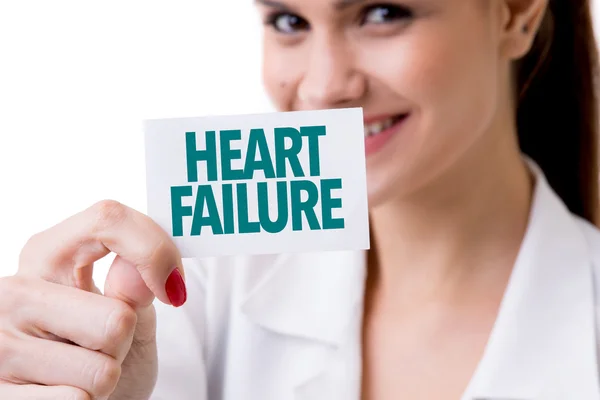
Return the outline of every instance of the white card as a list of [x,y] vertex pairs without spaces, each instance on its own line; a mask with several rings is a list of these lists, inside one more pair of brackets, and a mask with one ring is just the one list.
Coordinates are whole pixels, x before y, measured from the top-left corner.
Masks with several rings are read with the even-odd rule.
[[172,236],[184,257],[201,257],[248,254],[265,254],[369,249],[369,231],[364,142],[363,114],[361,108],[194,118],[151,120],[145,121],[148,215]]

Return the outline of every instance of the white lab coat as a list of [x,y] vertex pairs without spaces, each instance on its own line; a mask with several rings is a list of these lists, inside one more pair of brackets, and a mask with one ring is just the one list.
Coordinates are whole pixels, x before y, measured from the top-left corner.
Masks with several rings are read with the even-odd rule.
[[[364,252],[327,252],[310,254],[233,257],[195,261],[187,260],[188,302],[178,310],[157,303],[158,318],[159,376],[152,400],[359,400],[361,379],[361,322],[366,263]],[[600,233],[591,225],[570,213],[552,190],[538,168],[533,166],[537,179],[529,225],[487,347],[462,400],[600,400],[598,364],[598,323],[600,271]]]

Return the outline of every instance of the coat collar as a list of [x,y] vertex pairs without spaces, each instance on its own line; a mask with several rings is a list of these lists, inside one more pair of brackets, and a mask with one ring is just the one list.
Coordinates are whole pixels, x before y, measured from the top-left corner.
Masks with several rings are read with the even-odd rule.
[[[584,235],[575,219],[552,190],[538,167],[529,162],[536,179],[536,184],[527,231],[499,311],[498,317],[483,356],[463,399],[482,400],[539,400],[573,398],[592,400],[600,400],[595,325],[595,306],[591,259]],[[360,354],[360,323],[367,261],[363,252],[326,252],[313,254],[291,254],[279,256],[262,281],[249,291],[241,308],[251,320],[265,329],[287,337],[308,339],[311,346],[325,346],[331,351],[352,341]],[[299,383],[327,381],[327,368],[322,361],[308,368]],[[348,380],[360,381],[360,371]],[[348,382],[357,386],[358,382]]]
[[530,162],[530,167],[537,179],[528,227],[484,355],[467,391],[468,399],[560,399],[571,398],[595,400],[600,399],[599,391],[595,321],[595,303],[592,262],[587,242],[580,225],[553,191],[542,173],[536,165]]
[[356,314],[357,307],[362,306],[364,284],[366,273],[365,252],[323,252],[321,253],[286,254],[278,257],[272,268],[248,295],[242,307],[243,311],[257,324],[276,333],[301,337],[334,346],[340,346],[346,337],[349,325]]
[[[360,395],[361,351],[361,322],[364,284],[366,276],[365,254],[361,252],[326,252],[322,253],[280,255],[262,280],[249,293],[242,305],[242,312],[257,325],[276,335],[287,344],[281,351],[290,362],[287,371],[291,380],[290,393],[285,399],[303,400],[314,399],[343,400],[358,400]],[[349,343],[354,360],[348,366],[344,378],[332,376],[332,368],[337,350]],[[262,367],[269,369],[267,364]]]

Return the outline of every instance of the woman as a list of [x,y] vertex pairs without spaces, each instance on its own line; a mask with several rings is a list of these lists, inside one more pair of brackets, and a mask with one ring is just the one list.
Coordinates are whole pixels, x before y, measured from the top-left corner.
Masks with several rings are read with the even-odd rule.
[[[184,266],[175,247],[164,232],[146,217],[116,202],[104,201],[31,238],[23,250],[18,274],[1,280],[0,357],[0,399],[224,399],[228,400],[345,399],[600,399],[596,342],[600,275],[600,236],[593,224],[597,218],[596,97],[596,51],[587,0],[391,0],[384,4],[366,0],[256,0],[265,23],[264,76],[266,88],[280,111],[363,106],[372,238],[371,251],[210,259]],[[104,297],[91,281],[92,262],[112,251],[118,254],[107,278]],[[164,305],[157,302],[158,325],[152,305],[155,295]]]

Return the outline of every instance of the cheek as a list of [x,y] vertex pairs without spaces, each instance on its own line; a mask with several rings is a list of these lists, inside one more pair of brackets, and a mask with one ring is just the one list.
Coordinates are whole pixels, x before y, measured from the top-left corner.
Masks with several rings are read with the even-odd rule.
[[429,126],[441,123],[449,127],[461,123],[466,123],[474,116],[489,115],[490,110],[494,108],[496,96],[496,76],[494,56],[480,40],[473,39],[473,35],[419,35],[419,41],[401,43],[391,57],[388,45],[380,57],[375,74],[384,85],[390,88],[399,96],[418,110],[422,124]]
[[423,90],[425,108],[429,104],[431,108],[425,113],[427,124],[438,131],[445,130],[449,137],[456,139],[460,135],[473,137],[483,133],[490,121],[497,107],[497,64],[494,54],[489,50],[492,46],[480,40],[466,37],[454,43],[449,43],[447,47],[436,49],[440,59],[423,69],[429,74],[419,81]]
[[[468,30],[450,25],[447,30],[438,31],[429,35],[420,35],[419,40],[412,43],[407,43],[406,48],[398,54],[400,68],[396,68],[396,78],[401,96],[405,96],[407,101],[415,106],[419,115],[419,128],[421,135],[417,140],[431,151],[442,146],[445,151],[452,150],[460,151],[461,143],[463,147],[472,142],[487,129],[498,105],[497,61],[492,41],[486,36],[484,26],[479,31],[476,26]],[[392,71],[388,69],[387,74],[391,77]]]
[[[415,113],[409,134],[399,140],[395,149],[394,163],[383,162],[375,164],[371,171],[370,182],[374,192],[401,187],[408,191],[413,190],[429,181],[448,167],[465,153],[470,146],[478,140],[490,125],[497,108],[497,64],[492,45],[488,40],[475,32],[465,33],[455,27],[440,30],[438,25],[431,33],[422,32],[414,35],[414,41],[399,37],[397,45],[388,44],[384,53],[383,44],[378,54],[378,69],[371,72],[377,79],[381,90],[391,90],[399,102],[408,105]],[[389,48],[395,48],[394,53],[390,52]],[[386,196],[383,192],[376,195]]]
[[270,40],[265,40],[263,54],[262,77],[265,89],[277,109],[281,111],[287,111],[291,109],[295,97],[297,82],[299,81],[301,73],[301,64],[296,59],[301,49],[287,49]]

